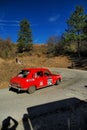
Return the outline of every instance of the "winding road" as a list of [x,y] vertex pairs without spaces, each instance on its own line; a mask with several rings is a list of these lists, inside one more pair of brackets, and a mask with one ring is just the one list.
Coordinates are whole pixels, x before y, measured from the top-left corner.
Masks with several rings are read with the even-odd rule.
[[63,78],[63,80],[61,84],[57,86],[52,86],[42,89],[38,90],[34,93],[33,94],[23,93],[18,93],[11,91],[10,92],[8,88],[6,89],[1,89],[0,92],[0,127],[1,127],[3,122],[6,118],[10,116],[11,117],[15,119],[19,124],[20,125],[16,128],[19,130],[25,129],[24,128],[21,121],[24,115],[25,114],[27,113],[27,109],[30,107],[35,106],[52,102],[57,101],[63,100],[64,99],[73,98],[73,97],[78,99],[87,101],[87,71],[71,69],[55,68],[50,68],[51,71],[55,73],[56,72],[57,74],[57,72],[61,74]]

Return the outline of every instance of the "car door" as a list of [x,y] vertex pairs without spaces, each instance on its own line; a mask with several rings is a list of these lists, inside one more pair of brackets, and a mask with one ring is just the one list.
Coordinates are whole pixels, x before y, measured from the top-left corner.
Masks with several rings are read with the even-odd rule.
[[52,74],[47,70],[45,70],[43,75],[44,77],[46,86],[49,86],[53,84]]
[[37,88],[42,88],[46,86],[45,76],[44,78],[43,74],[43,71],[37,71],[35,75],[36,75],[36,84]]

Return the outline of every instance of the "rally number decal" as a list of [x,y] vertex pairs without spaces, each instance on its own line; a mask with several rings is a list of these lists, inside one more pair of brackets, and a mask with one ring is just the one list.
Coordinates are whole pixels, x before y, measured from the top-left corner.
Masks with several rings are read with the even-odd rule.
[[52,79],[48,79],[47,82],[48,85],[52,85]]

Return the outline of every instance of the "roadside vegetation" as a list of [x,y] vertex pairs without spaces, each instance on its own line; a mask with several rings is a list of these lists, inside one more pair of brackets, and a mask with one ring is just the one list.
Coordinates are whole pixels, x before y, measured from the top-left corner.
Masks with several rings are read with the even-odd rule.
[[[49,57],[50,56],[66,55],[73,56],[82,57],[86,57],[87,55],[87,14],[85,14],[85,12],[84,8],[80,6],[76,6],[75,10],[66,21],[67,25],[67,29],[66,27],[65,32],[63,32],[61,36],[56,35],[52,36],[49,37],[46,43],[44,43],[46,48],[44,53]],[[10,39],[11,38],[5,39],[7,40],[0,39],[0,48],[1,52],[0,53],[0,57],[5,58],[10,58],[19,54],[26,53],[26,52],[29,53],[31,52],[32,53],[34,43],[33,45],[33,43],[32,30],[29,21],[26,19],[24,19],[20,21],[20,29],[18,33],[18,37],[17,42],[15,45]]]
[[[8,83],[10,78],[18,73],[20,70],[21,69],[25,67],[52,67],[75,68],[83,69],[87,70],[87,59],[86,61],[87,55],[87,14],[85,14],[84,8],[80,6],[76,6],[75,11],[70,14],[70,17],[66,20],[67,26],[66,30],[65,31],[61,36],[56,35],[52,36],[50,36],[46,42],[47,43],[41,44],[36,44],[38,45],[33,44],[32,30],[29,21],[26,19],[24,19],[20,21],[20,29],[18,33],[18,37],[17,42],[16,44],[13,43],[10,38],[9,38],[5,40],[1,38],[0,39],[0,88],[6,87]],[[19,65],[15,60],[17,56],[19,60],[20,60],[22,64]]]

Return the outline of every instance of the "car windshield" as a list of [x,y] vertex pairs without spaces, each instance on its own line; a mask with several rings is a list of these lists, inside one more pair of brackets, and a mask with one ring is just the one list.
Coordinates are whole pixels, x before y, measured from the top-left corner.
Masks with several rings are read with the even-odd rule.
[[51,73],[49,71],[45,71],[44,74],[44,76],[51,76]]
[[16,76],[20,77],[25,78],[27,77],[27,75],[31,72],[27,70],[24,70],[20,71],[20,73]]

